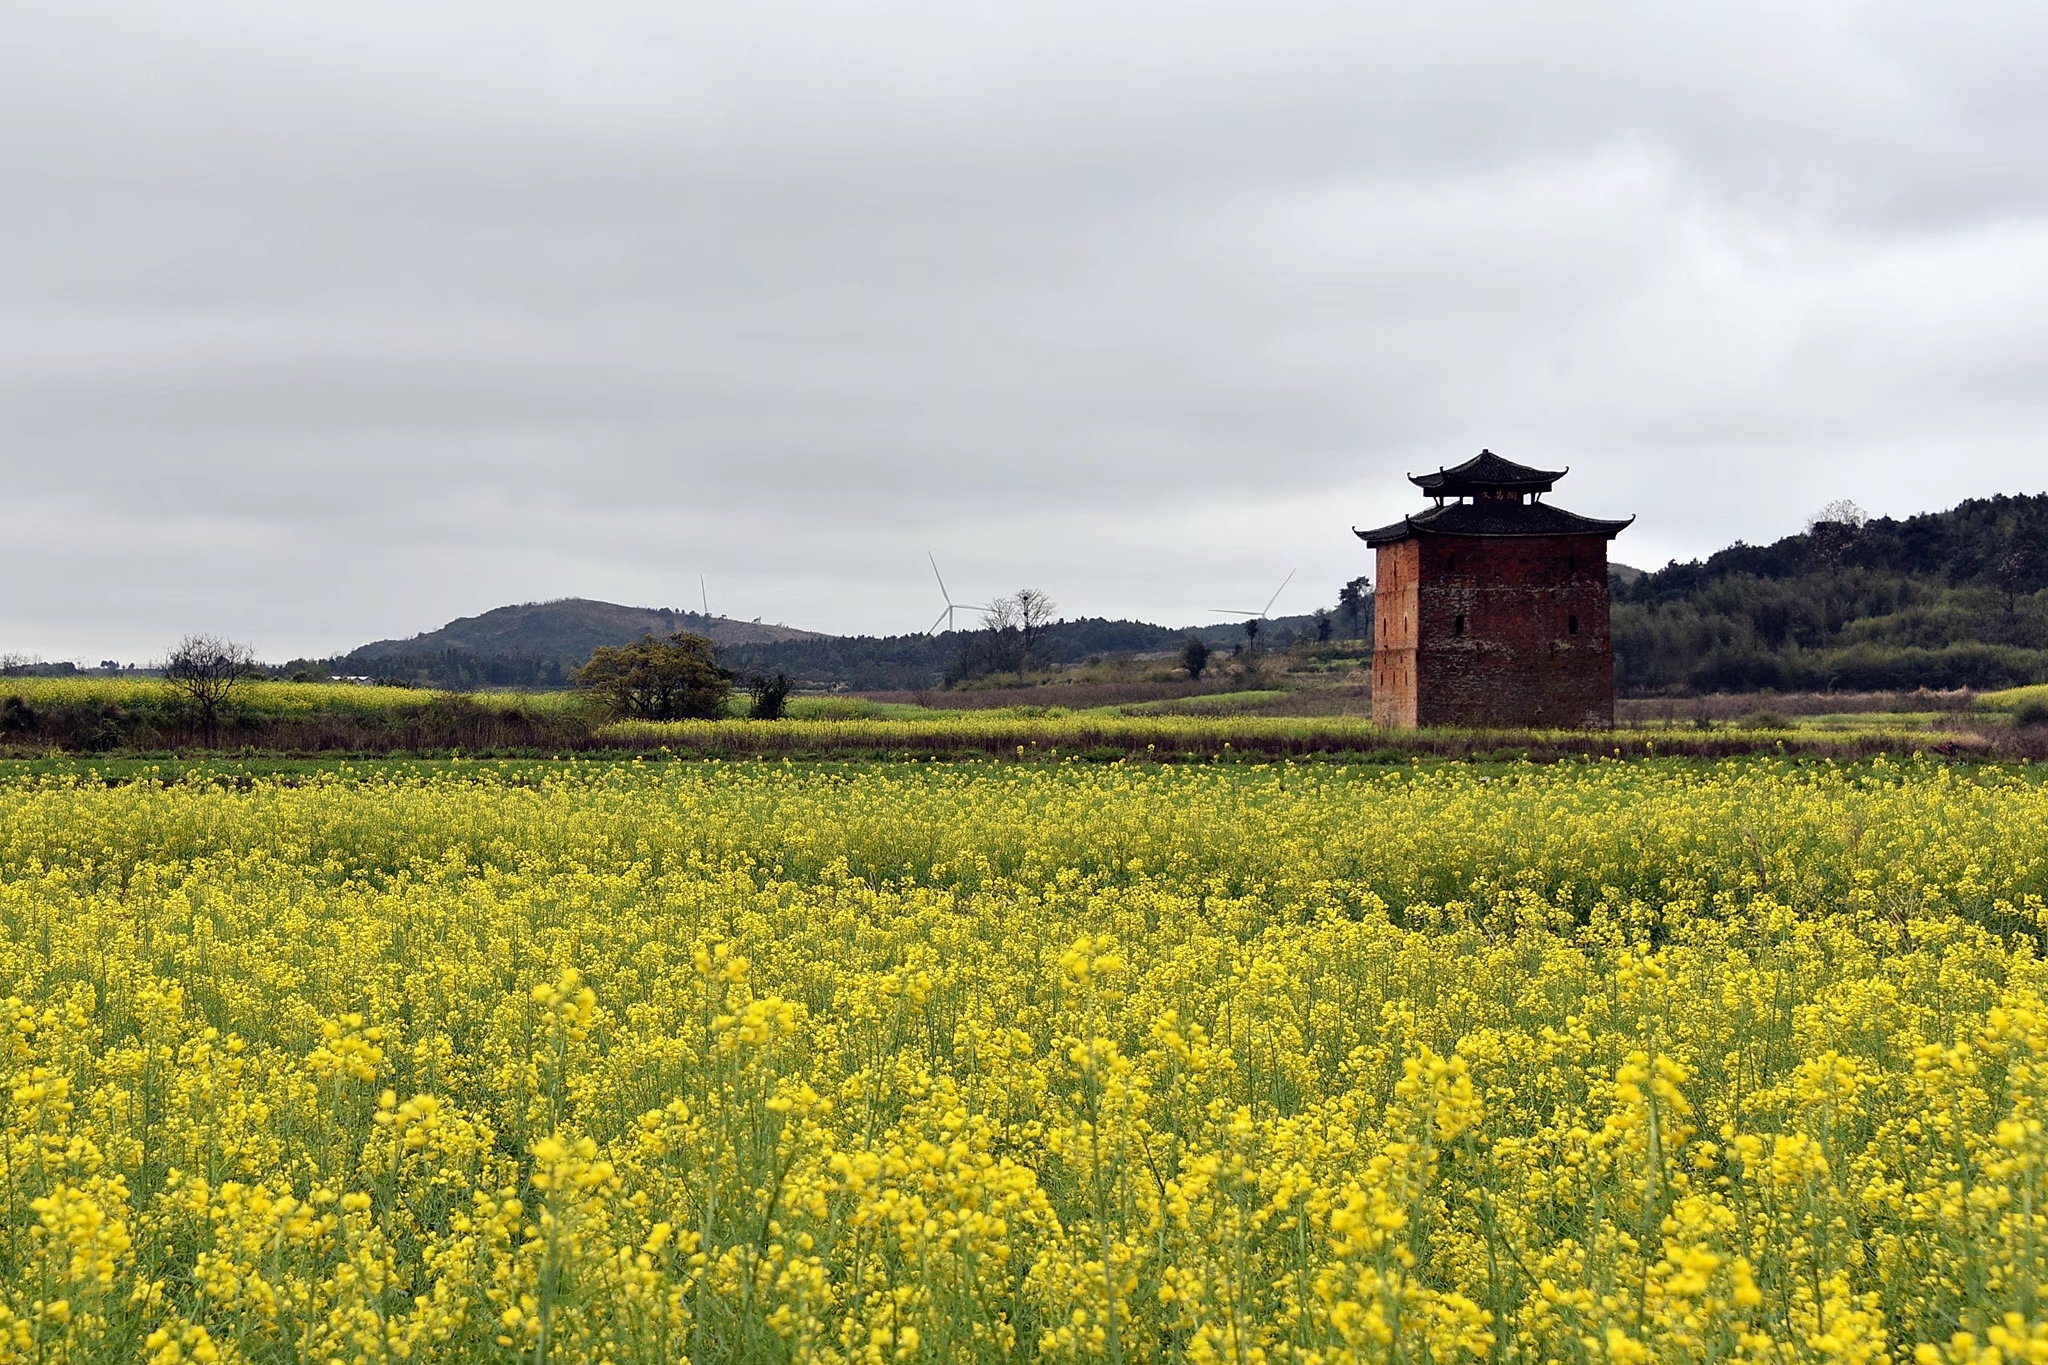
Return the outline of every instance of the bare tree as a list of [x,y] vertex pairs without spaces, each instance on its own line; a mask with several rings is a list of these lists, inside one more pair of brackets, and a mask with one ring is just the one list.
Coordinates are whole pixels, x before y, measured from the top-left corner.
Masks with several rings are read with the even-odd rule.
[[[983,618],[983,630],[971,647],[973,659],[966,650],[956,664],[987,672],[1025,672],[1031,664],[1034,649],[1058,606],[1044,591],[1025,587],[1010,595],[998,597],[977,609]],[[961,676],[979,676],[970,670]]]
[[1019,616],[1017,604],[1014,598],[1005,596],[992,599],[982,610],[986,629],[998,634],[1019,629]]
[[1806,529],[1810,551],[1819,563],[1829,569],[1842,568],[1868,519],[1866,513],[1850,499],[1836,499],[1827,504],[1809,518]]
[[251,646],[208,635],[188,635],[175,646],[162,667],[165,681],[188,698],[198,710],[201,726],[209,744],[217,737],[220,714],[238,688],[261,673]]
[[1044,628],[1052,622],[1058,606],[1049,595],[1040,590],[1032,588],[1021,588],[1014,595],[1018,624],[1023,637],[1023,653],[1027,667],[1032,655],[1034,644]]
[[2042,556],[2031,544],[2019,544],[2008,553],[1997,560],[1994,566],[1994,579],[2005,597],[2007,615],[2016,613],[2017,598],[2035,591],[2040,585],[2042,578]]
[[1025,654],[1017,604],[1013,596],[993,598],[981,611],[984,619],[984,667],[988,672],[1022,672],[1025,666]]
[[1830,501],[1808,519],[1807,530],[1811,533],[1816,527],[1832,525],[1860,529],[1867,523],[1868,515],[1852,500],[1844,498]]

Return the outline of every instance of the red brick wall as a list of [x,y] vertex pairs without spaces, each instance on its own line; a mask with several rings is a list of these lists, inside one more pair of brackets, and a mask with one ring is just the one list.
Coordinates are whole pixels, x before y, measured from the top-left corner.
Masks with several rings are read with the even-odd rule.
[[1416,688],[1419,540],[1414,538],[1379,547],[1377,551],[1374,612],[1374,646],[1372,669],[1373,721],[1386,728],[1413,728],[1418,725]]
[[[1528,537],[1420,537],[1379,549],[1380,592],[1392,584],[1395,598],[1379,598],[1379,609],[1402,613],[1392,631],[1376,640],[1373,717],[1388,726],[1480,726],[1611,727],[1613,716],[1613,671],[1609,624],[1606,539],[1596,536]],[[1378,650],[1390,650],[1384,671]]]

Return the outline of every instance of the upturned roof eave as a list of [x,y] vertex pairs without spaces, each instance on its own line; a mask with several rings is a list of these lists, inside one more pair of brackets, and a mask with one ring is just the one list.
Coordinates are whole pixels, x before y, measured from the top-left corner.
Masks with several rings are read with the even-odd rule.
[[1351,528],[1353,534],[1373,548],[1403,539],[1415,533],[1412,523],[1404,518],[1403,522],[1369,530],[1360,530],[1355,527]]
[[1434,472],[1419,476],[1411,475],[1407,479],[1419,488],[1433,493],[1442,489],[1445,496],[1462,495],[1485,491],[1522,492],[1552,491],[1555,483],[1569,473],[1569,469],[1561,471],[1539,471],[1537,477],[1510,479],[1476,479],[1463,477],[1447,472]]

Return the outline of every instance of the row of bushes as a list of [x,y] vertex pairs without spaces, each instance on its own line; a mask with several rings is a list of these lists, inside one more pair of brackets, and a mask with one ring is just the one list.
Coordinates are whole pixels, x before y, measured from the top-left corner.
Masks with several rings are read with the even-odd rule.
[[0,700],[0,747],[93,753],[126,750],[230,749],[251,748],[289,752],[413,752],[512,749],[546,750],[588,747],[592,741],[592,721],[577,712],[485,705],[466,695],[437,694],[412,705],[369,711],[320,711],[280,715],[228,710],[210,732],[200,709],[169,696],[122,704],[104,701],[62,702],[34,705],[17,695]]

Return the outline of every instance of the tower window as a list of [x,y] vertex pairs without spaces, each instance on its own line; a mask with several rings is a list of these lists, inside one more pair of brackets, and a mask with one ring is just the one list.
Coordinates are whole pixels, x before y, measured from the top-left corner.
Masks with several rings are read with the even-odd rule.
[[1578,566],[1576,556],[1570,556],[1568,559],[1568,571],[1575,574]]
[[1456,557],[1454,554],[1447,557],[1446,566],[1448,571],[1455,571],[1456,567]]
[[1454,635],[1459,636],[1463,636],[1465,632],[1465,615],[1459,614],[1454,617]]
[[1577,615],[1571,613],[1568,617],[1568,629],[1569,633],[1577,634],[1579,628]]

